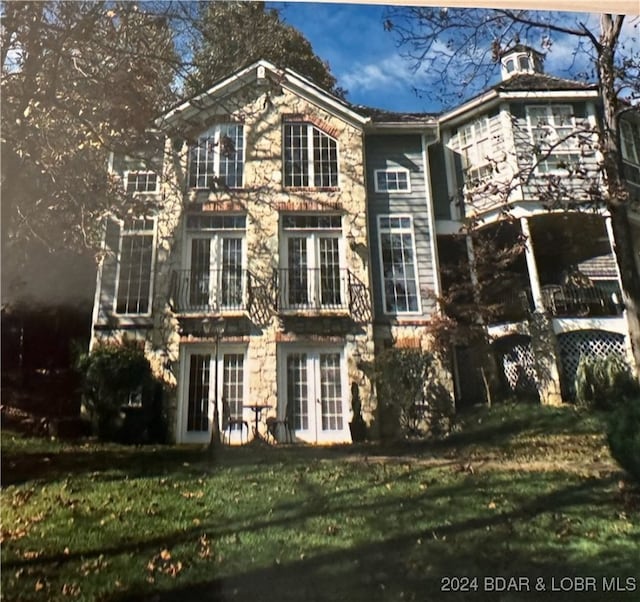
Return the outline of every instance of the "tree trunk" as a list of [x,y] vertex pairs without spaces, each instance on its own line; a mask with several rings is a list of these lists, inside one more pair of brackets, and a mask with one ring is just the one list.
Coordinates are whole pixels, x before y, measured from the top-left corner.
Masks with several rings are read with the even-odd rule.
[[637,374],[640,379],[640,275],[635,267],[634,248],[628,214],[629,194],[623,176],[623,164],[619,141],[619,103],[616,92],[615,81],[615,49],[617,45],[624,17],[620,15],[602,14],[601,19],[601,33],[599,43],[599,54],[597,63],[600,91],[603,107],[603,122],[600,134],[600,146],[602,154],[606,189],[605,194],[606,205],[611,215],[616,257],[620,269],[623,301],[626,309],[630,340]]

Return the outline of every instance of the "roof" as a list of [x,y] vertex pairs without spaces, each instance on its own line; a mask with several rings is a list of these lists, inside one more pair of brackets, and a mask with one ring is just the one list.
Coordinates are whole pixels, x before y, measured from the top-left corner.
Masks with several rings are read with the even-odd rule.
[[346,121],[361,127],[369,121],[368,117],[357,112],[346,102],[320,87],[310,80],[288,68],[282,69],[265,60],[260,60],[249,65],[218,81],[207,90],[179,103],[154,121],[157,127],[168,126],[197,114],[201,111],[214,107],[218,100],[240,89],[249,82],[256,81],[266,84],[269,82],[274,85],[291,89],[301,96],[311,100],[330,112],[339,116]]
[[519,73],[512,76],[508,79],[500,82],[491,88],[497,91],[562,91],[585,90],[592,90],[597,89],[597,85],[595,84],[560,78],[540,73]]
[[540,59],[544,59],[545,56],[546,55],[529,46],[525,45],[521,43],[517,43],[509,47],[499,53],[499,56],[502,57],[515,52],[522,52],[531,53],[535,55]]
[[361,114],[371,118],[372,123],[402,123],[413,124],[429,122],[435,123],[440,114],[436,113],[410,113],[390,111],[373,107],[369,107],[361,105],[356,105],[352,108]]
[[617,279],[617,270],[615,257],[611,254],[607,254],[591,258],[578,264],[578,269],[585,275],[591,278]]

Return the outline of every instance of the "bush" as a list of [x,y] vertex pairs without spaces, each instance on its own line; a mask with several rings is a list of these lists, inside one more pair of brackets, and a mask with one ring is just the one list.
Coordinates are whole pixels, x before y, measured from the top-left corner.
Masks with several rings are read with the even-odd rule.
[[434,355],[415,349],[387,349],[378,355],[375,361],[374,370],[378,401],[378,409],[379,431],[382,438],[388,438],[396,436],[400,430],[406,435],[422,435],[427,425],[433,434],[439,435],[446,431],[452,410],[451,398],[449,392],[440,380],[438,373],[438,364]]
[[[95,433],[102,439],[112,440],[121,439],[130,425],[125,423],[125,418],[132,418],[132,412],[128,411],[127,417],[123,413],[123,408],[130,406],[131,402],[140,403],[138,414],[143,414],[143,409],[153,403],[157,386],[152,375],[151,366],[142,349],[134,342],[126,341],[121,344],[100,344],[90,353],[82,355],[77,362],[77,368],[82,376],[83,405],[89,416]],[[145,434],[139,433],[138,438],[143,439]],[[127,438],[132,439],[132,433]]]
[[632,373],[628,364],[618,355],[610,355],[602,357],[582,357],[577,368],[575,381],[576,401],[580,404],[596,409],[611,410],[620,402],[640,395],[640,388]]
[[609,417],[608,443],[613,458],[640,484],[640,396],[620,404]]

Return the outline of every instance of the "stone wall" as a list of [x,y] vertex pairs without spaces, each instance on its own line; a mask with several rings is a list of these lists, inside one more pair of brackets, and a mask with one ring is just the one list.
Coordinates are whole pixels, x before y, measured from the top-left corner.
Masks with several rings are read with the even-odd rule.
[[[163,377],[171,386],[168,402],[172,425],[176,425],[180,346],[203,341],[199,337],[181,338],[178,319],[168,306],[171,271],[185,267],[184,215],[191,212],[243,211],[247,214],[246,243],[248,267],[258,277],[268,282],[279,263],[279,217],[284,212],[328,212],[341,214],[347,267],[359,279],[370,295],[366,202],[363,165],[362,131],[284,88],[282,94],[266,99],[265,92],[248,87],[222,102],[218,117],[214,111],[202,115],[199,126],[185,126],[184,134],[168,140],[166,145],[162,206],[158,214],[158,246],[154,302],[154,325],[148,344],[150,356],[158,356],[153,362],[159,372],[170,366],[169,374]],[[188,151],[187,138],[194,138],[213,124],[230,120],[243,121],[245,141],[244,188],[236,191],[188,191],[186,187]],[[339,185],[336,189],[285,189],[282,184],[283,166],[282,131],[283,117],[294,113],[338,139]],[[327,340],[321,327],[317,333],[291,331],[274,314],[268,323],[252,328],[247,345],[246,368],[249,372],[248,400],[277,406],[277,345],[293,338],[318,345]],[[364,408],[371,410],[370,389],[352,357],[353,351],[357,349],[362,361],[371,361],[373,357],[371,325],[351,322],[341,335],[345,350],[350,382],[359,382]],[[226,340],[224,335],[220,343],[222,351]]]

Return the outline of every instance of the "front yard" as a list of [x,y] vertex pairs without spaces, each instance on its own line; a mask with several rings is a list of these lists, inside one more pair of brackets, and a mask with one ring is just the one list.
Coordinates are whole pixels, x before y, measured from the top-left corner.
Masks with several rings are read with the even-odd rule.
[[[640,600],[640,497],[609,457],[599,419],[567,409],[508,406],[468,415],[464,427],[443,443],[410,442],[389,446],[371,444],[330,448],[288,447],[228,449],[214,464],[199,450],[53,442],[2,433],[2,597],[6,600],[48,600],[249,601],[502,600]],[[495,576],[523,578],[510,592],[490,591]],[[577,577],[593,577],[596,590],[576,593]],[[617,594],[602,593],[613,577],[620,577]],[[475,576],[479,580],[461,581],[446,578]],[[571,576],[563,584],[568,591],[549,591]],[[536,582],[547,591],[535,591]]]

